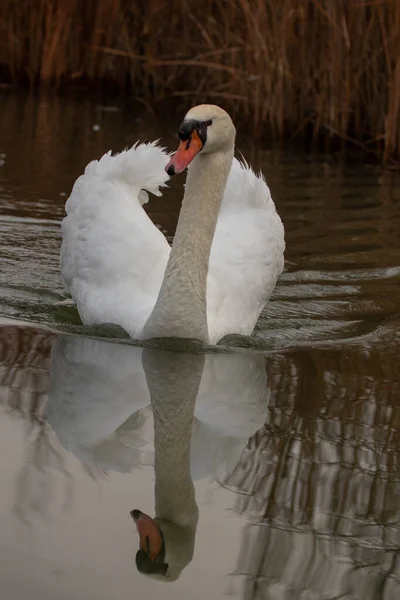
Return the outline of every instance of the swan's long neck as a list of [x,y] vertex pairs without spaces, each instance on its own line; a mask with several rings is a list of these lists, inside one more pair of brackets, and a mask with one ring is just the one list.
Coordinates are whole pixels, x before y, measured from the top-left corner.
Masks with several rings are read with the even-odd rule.
[[144,329],[145,337],[172,337],[195,338],[208,343],[206,290],[210,252],[219,212],[233,158],[233,145],[232,148],[222,152],[198,155],[188,170],[184,197],[174,240],[158,298]]
[[198,517],[198,509],[196,504],[194,487],[190,471],[190,452],[192,425],[195,403],[204,366],[204,355],[196,354],[181,354],[169,352],[161,352],[144,349],[143,354],[143,363],[150,393],[154,419],[155,473],[155,498],[156,518],[192,531],[196,528]]

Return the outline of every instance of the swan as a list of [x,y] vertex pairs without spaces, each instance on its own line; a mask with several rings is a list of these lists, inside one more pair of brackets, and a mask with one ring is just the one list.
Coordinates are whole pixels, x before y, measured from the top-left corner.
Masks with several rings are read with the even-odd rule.
[[[271,295],[284,264],[284,228],[262,174],[256,175],[247,164],[234,158],[235,128],[229,115],[221,108],[211,105],[200,105],[189,110],[179,129],[180,144],[172,158],[156,142],[137,144],[117,155],[106,154],[98,161],[92,161],[75,183],[66,204],[66,216],[61,225],[62,241],[60,261],[62,278],[84,324],[112,323],[120,326],[134,339],[161,337],[195,338],[206,344],[215,344],[227,334],[251,335],[264,305]],[[143,208],[150,193],[158,196],[170,177],[183,172],[188,167],[185,189],[175,237],[171,249],[163,233],[153,224]]]
[[188,354],[117,344],[101,340],[62,334],[53,343],[50,367],[49,403],[46,418],[65,447],[91,466],[126,472],[142,465],[140,453],[151,434],[150,428],[145,426],[150,413],[154,415],[155,518],[135,507],[131,512],[141,539],[136,561],[138,571],[167,582],[176,580],[193,558],[199,511],[195,496],[194,482],[196,474],[202,477],[213,475],[222,468],[224,475],[233,470],[247,441],[266,421],[269,397],[263,356],[253,354]]

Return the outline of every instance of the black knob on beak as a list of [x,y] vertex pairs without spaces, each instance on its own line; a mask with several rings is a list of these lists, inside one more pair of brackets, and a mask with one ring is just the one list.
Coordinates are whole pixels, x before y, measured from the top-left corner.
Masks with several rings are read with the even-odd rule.
[[166,170],[167,174],[171,177],[175,175],[175,166],[172,164],[168,166]]

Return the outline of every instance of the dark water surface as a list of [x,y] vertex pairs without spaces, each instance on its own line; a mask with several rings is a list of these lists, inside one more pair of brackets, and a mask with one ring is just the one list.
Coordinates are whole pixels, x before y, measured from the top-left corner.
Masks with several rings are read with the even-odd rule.
[[[174,129],[183,115],[171,113],[158,120],[136,115],[130,107],[74,98],[37,99],[5,93],[0,98],[0,594],[1,600],[122,600],[139,597],[176,599],[233,597],[242,600],[317,600],[321,599],[398,600],[400,591],[400,173],[372,166],[346,165],[336,158],[272,152],[239,137],[238,146],[254,166],[263,168],[286,229],[286,269],[256,329],[254,347],[201,354],[173,353],[85,337],[75,311],[53,305],[66,296],[59,275],[60,222],[71,186],[88,162],[109,149],[119,150],[137,140],[161,138],[170,149],[175,147]],[[162,519],[168,586],[137,572],[134,559],[140,542],[129,512],[135,508]],[[154,221],[171,237],[174,232],[181,196],[182,178],[147,206]]]

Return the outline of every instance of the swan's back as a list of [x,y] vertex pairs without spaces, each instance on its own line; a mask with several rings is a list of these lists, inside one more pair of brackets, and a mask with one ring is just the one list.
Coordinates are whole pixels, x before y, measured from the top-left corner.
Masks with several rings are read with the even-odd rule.
[[61,270],[64,281],[76,304],[83,322],[87,324],[110,322],[120,325],[133,337],[138,337],[149,315],[157,297],[168,258],[170,249],[165,237],[150,220],[141,205],[148,200],[146,191],[160,196],[160,187],[164,185],[168,177],[164,170],[169,156],[155,143],[137,145],[115,156],[108,153],[99,160],[91,162],[76,182],[66,205],[67,215],[62,224]]
[[277,212],[268,187],[262,175],[256,175],[248,166],[234,159],[228,180],[219,216],[211,250],[208,281],[207,310],[211,344],[215,343],[225,335],[233,332],[245,335],[251,334],[262,310],[272,293],[278,277],[283,270],[285,245],[283,224]]

